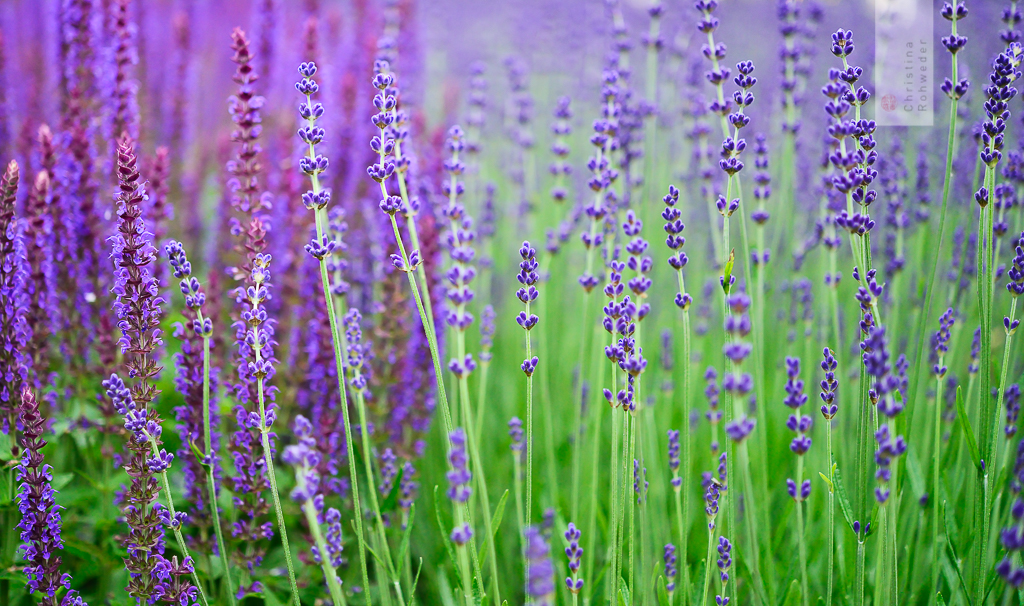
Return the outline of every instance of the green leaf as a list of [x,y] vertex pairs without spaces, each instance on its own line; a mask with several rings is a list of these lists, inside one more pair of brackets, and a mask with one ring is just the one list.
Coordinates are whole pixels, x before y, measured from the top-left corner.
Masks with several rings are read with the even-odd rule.
[[[823,473],[819,472],[819,474],[826,483],[828,487],[830,493],[834,493],[834,485],[832,481]],[[833,465],[832,473],[834,474],[835,469],[835,465]]]
[[404,530],[399,549],[397,560],[397,571],[400,575],[405,562],[405,556],[408,549],[411,533],[415,518],[415,502],[413,502],[410,507],[408,518],[408,522]]
[[906,464],[907,476],[910,482],[911,490],[915,497],[919,497],[926,492],[925,484],[919,462],[917,458],[916,451],[910,450],[907,454]]
[[722,278],[722,287],[725,293],[728,294],[730,290],[730,283],[735,260],[735,249],[730,250],[729,257],[724,267],[724,270]]
[[68,485],[74,476],[76,474],[70,473],[64,473],[62,474],[55,474],[51,484],[54,490],[59,491]]
[[962,572],[961,561],[958,555],[954,544],[951,538],[949,511],[944,500],[942,504],[943,512],[943,518],[945,531],[947,554],[960,582],[963,593],[968,602],[968,606],[973,606],[969,589],[966,583]]
[[486,538],[482,544],[478,553],[478,559],[483,560],[489,542],[494,541],[502,521],[509,492],[507,488],[494,511],[491,522],[492,536]]
[[946,603],[941,592],[942,591],[936,593],[937,606],[946,606]]
[[350,524],[352,528],[353,535],[359,537],[360,541],[365,549],[374,557],[378,564],[382,568],[386,568],[384,561],[381,558],[369,544],[361,536],[360,538],[356,529],[354,521],[353,520]]
[[415,592],[418,582],[422,568],[423,561],[422,557],[418,559],[418,564],[416,573],[414,578],[409,592],[410,598],[410,606],[415,606]]
[[667,583],[664,577],[659,576],[656,583],[657,595],[658,602],[660,606],[671,606],[667,591]]
[[854,530],[854,521],[852,513],[852,508],[849,499],[842,481],[842,477],[837,464],[833,459],[833,481],[836,489],[836,493],[841,510],[846,521],[851,530],[856,534]]
[[0,461],[13,460],[10,435],[0,432]]
[[438,495],[439,486],[435,484],[434,491],[434,500],[436,520],[439,531],[447,551],[455,573],[458,587],[465,587],[462,581],[458,563],[454,547],[450,539],[450,531],[446,531],[441,516]]
[[394,479],[392,489],[388,495],[380,504],[380,511],[393,511],[397,506],[400,490],[402,480],[404,476],[405,470],[404,466],[399,469],[398,476]]
[[962,395],[962,386],[957,386],[956,399],[957,421],[964,435],[971,458],[980,473],[982,470],[981,461],[979,451],[971,425],[965,409],[964,399]]
[[785,598],[782,606],[798,606],[802,601],[802,592],[798,581],[794,579],[790,584]]
[[628,586],[625,580],[620,577],[619,581],[618,600],[619,606],[631,606],[631,599]]

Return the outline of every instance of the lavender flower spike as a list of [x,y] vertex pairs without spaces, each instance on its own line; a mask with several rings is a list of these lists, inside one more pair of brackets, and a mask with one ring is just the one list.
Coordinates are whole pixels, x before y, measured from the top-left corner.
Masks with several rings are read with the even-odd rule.
[[583,549],[579,544],[582,533],[574,524],[570,522],[568,528],[564,534],[565,540],[570,544],[565,549],[566,557],[569,559],[568,568],[571,575],[565,579],[565,583],[570,592],[575,596],[581,591],[584,585],[584,580],[578,577]]
[[[23,387],[19,409],[22,432],[21,444],[24,450],[16,469],[20,489],[16,498],[22,518],[17,527],[21,530],[22,550],[23,557],[27,564],[24,568],[30,592],[43,594],[39,603],[43,606],[87,606],[75,590],[70,590],[71,574],[61,572],[63,542],[61,538],[61,508],[56,502],[57,491],[52,488],[52,467],[44,462],[42,448],[48,443],[40,437],[44,434],[44,419],[40,414],[38,404],[31,390]],[[58,602],[55,596],[61,587],[70,591]]]
[[524,531],[525,554],[527,562],[527,584],[526,591],[531,600],[532,606],[552,606],[554,602],[554,568],[550,556],[550,548],[541,531],[537,527],[531,526]]
[[0,427],[6,435],[15,423],[22,383],[27,377],[25,350],[29,337],[25,316],[23,252],[15,218],[16,197],[19,180],[19,167],[15,161],[10,161],[0,183],[0,377],[5,378],[0,385]]
[[[330,508],[324,513],[323,496],[319,489],[321,478],[317,470],[320,462],[320,454],[317,450],[316,441],[312,436],[312,425],[303,415],[297,415],[293,425],[293,431],[298,443],[286,447],[282,456],[284,462],[296,468],[296,484],[291,493],[291,498],[300,504],[315,544],[311,548],[313,560],[321,566],[334,604],[345,604],[337,571],[343,561],[342,557],[341,514],[336,508]],[[322,529],[322,524],[327,524],[326,537]]]

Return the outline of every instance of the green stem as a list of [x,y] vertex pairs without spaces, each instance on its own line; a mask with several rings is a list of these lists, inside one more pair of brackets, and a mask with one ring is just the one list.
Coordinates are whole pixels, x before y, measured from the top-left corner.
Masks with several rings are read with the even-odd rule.
[[[321,560],[321,568],[324,574],[332,600],[336,605],[346,606],[346,601],[335,569],[331,564],[328,550],[318,518],[316,508],[312,500],[306,499],[301,506]],[[306,476],[309,470],[304,465],[296,475],[296,483],[300,489],[304,489],[306,484]]]
[[[276,516],[287,566],[292,595],[295,606],[300,606],[298,590],[287,533],[276,480],[275,470],[265,412],[265,398],[263,376],[258,376],[257,381],[257,387],[260,421],[260,430],[266,468],[271,487],[271,493],[273,498]],[[257,343],[254,347],[257,359],[260,360],[260,348],[257,339]]]
[[[184,540],[180,530],[180,526],[177,522],[176,517],[177,517],[166,469],[160,473],[164,491],[166,496],[172,522],[171,528],[182,554],[184,559],[192,559]],[[197,573],[194,568],[191,574],[194,583],[197,589],[201,600],[204,606],[209,606]],[[156,440],[147,433],[146,435],[154,457],[159,457],[160,451]]]
[[[234,588],[231,577],[229,557],[224,540],[217,501],[214,467],[211,430],[212,430],[210,406],[210,336],[203,336],[203,411],[205,451],[210,508],[211,517],[214,523],[214,528],[220,556],[224,570],[228,596],[230,605],[235,606],[236,601]],[[198,311],[197,316],[201,326],[203,322],[202,311]]]

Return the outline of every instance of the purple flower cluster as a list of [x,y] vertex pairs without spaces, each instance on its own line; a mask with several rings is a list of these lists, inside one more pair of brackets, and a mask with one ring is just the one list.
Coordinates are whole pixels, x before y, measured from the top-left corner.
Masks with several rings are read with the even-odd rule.
[[664,546],[663,553],[663,558],[665,574],[667,581],[666,590],[668,594],[670,603],[676,587],[675,581],[677,574],[677,562],[676,547],[672,543],[668,543]]
[[572,165],[567,161],[570,151],[566,138],[571,134],[571,121],[573,114],[570,106],[571,100],[569,96],[563,96],[558,99],[554,113],[555,121],[552,125],[551,130],[555,138],[550,151],[554,154],[555,159],[549,167],[549,171],[556,181],[550,192],[553,199],[557,202],[564,202],[568,195],[568,191],[564,184],[564,180],[572,174]]
[[683,310],[687,310],[692,303],[692,297],[685,290],[682,275],[682,269],[688,264],[688,258],[685,252],[680,250],[685,243],[685,238],[681,235],[685,227],[681,219],[682,213],[680,209],[676,207],[679,197],[679,191],[675,186],[670,185],[667,193],[662,199],[665,205],[661,215],[665,221],[664,228],[667,235],[666,244],[672,252],[667,261],[670,267],[677,271],[680,289],[675,298],[676,306]]
[[[785,385],[786,396],[783,403],[794,411],[787,420],[786,427],[797,434],[791,442],[790,447],[795,454],[802,457],[809,450],[812,440],[808,434],[812,427],[813,423],[812,417],[800,414],[800,410],[807,401],[808,397],[804,392],[804,382],[799,378],[800,368],[800,359],[793,357],[787,357],[785,361],[786,365],[787,381]],[[796,501],[805,501],[811,492],[811,479],[804,479],[799,487],[792,478],[786,480],[788,494]]]
[[567,587],[574,595],[579,593],[582,589],[584,585],[584,580],[577,577],[579,572],[583,550],[579,543],[582,534],[580,530],[576,527],[574,523],[570,522],[564,536],[568,545],[565,549],[565,553],[568,560],[569,577],[564,580]]
[[594,134],[590,137],[590,142],[594,148],[594,155],[588,161],[588,168],[592,175],[588,182],[588,187],[595,193],[592,202],[585,207],[584,212],[590,219],[590,226],[588,230],[581,233],[581,239],[587,252],[587,265],[584,272],[579,278],[579,284],[589,293],[599,284],[599,280],[592,272],[593,252],[604,244],[604,234],[597,230],[608,216],[609,212],[616,202],[615,195],[610,186],[618,179],[618,172],[611,163],[611,152],[617,145],[616,139],[619,129],[619,112],[618,99],[620,92],[618,84],[620,74],[613,70],[605,70],[602,77],[602,117],[593,123]]
[[680,442],[679,444],[680,432],[677,430],[668,430],[667,434],[668,440],[668,450],[669,468],[672,473],[672,478],[671,483],[676,493],[680,492],[682,485],[682,479],[679,474],[680,464]]
[[943,363],[943,359],[949,348],[950,331],[955,321],[954,312],[952,308],[948,308],[939,319],[940,326],[938,331],[933,338],[933,364],[932,371],[935,376],[940,379],[945,375],[947,368]]
[[132,482],[123,498],[124,514],[129,530],[125,543],[128,553],[124,563],[129,575],[127,590],[130,595],[141,601],[162,599],[187,605],[195,600],[198,590],[189,580],[194,568],[191,559],[187,558],[179,565],[176,557],[169,560],[164,557],[164,527],[179,529],[185,520],[185,513],[179,512],[172,518],[169,511],[155,501],[160,489],[156,474],[166,472],[175,456],[160,448],[161,424],[156,411],[139,406],[132,393],[118,375],[113,374],[103,384],[107,396],[114,407],[124,418],[124,427],[127,431],[129,456],[123,465]]
[[716,520],[719,509],[719,503],[722,496],[728,489],[727,480],[727,452],[719,454],[718,477],[714,477],[713,472],[704,472],[702,475],[702,482],[705,493],[704,497],[705,503],[705,513],[707,518],[709,531],[713,531],[716,526]]
[[5,378],[0,385],[0,411],[3,433],[8,433],[15,421],[21,392],[21,384],[27,377],[27,361],[24,351],[30,337],[25,317],[26,307],[24,284],[24,252],[15,214],[16,198],[19,179],[19,166],[12,160],[8,165],[0,183],[0,376]]
[[[293,422],[293,432],[297,442],[285,448],[281,460],[296,468],[296,484],[291,493],[291,498],[305,507],[312,506],[316,514],[317,524],[327,524],[325,536],[329,564],[335,568],[341,567],[343,550],[341,528],[341,513],[333,507],[324,511],[324,497],[320,487],[321,477],[317,470],[320,464],[320,454],[317,449],[312,426],[309,420],[298,414]],[[317,563],[323,565],[323,558],[317,546],[313,545],[311,549],[313,560]]]
[[[56,502],[57,491],[52,488],[52,467],[44,462],[43,448],[47,443],[42,437],[44,430],[44,420],[40,413],[38,404],[31,390],[26,387],[21,394],[19,410],[20,423],[22,427],[21,445],[24,449],[15,471],[20,487],[16,498],[21,515],[21,520],[18,525],[22,542],[21,551],[26,564],[24,571],[28,579],[28,586],[31,593],[41,592],[42,596],[40,603],[44,606],[86,606],[76,591],[70,589],[71,575],[61,571],[62,563],[61,552],[64,546],[61,536],[61,507]],[[70,591],[58,602],[55,595],[61,587]]]
[[1018,588],[1024,585],[1024,568],[1017,566],[1014,562],[1014,556],[1024,549],[1024,499],[1021,495],[1021,490],[1024,485],[1024,440],[1018,444],[1012,472],[1009,482],[1009,487],[1014,499],[1010,506],[1011,521],[1009,526],[1003,528],[1000,534],[1000,541],[1007,554],[996,566],[996,571],[1010,586]]
[[899,387],[900,379],[891,373],[885,326],[872,327],[868,337],[861,343],[862,355],[865,370],[874,380],[874,386],[869,392],[869,397],[876,407],[880,416],[884,416],[885,420],[875,433],[876,442],[875,461],[878,466],[876,475],[879,485],[874,492],[879,503],[885,503],[890,495],[888,484],[892,474],[891,467],[893,460],[903,454],[908,448],[902,435],[894,435],[894,419],[904,408],[903,397],[895,397]]
[[[468,503],[472,492],[471,484],[472,474],[468,466],[468,456],[466,448],[466,435],[462,427],[457,427],[449,435],[450,448],[448,456],[451,468],[447,473],[449,485],[447,496],[458,506]],[[451,540],[457,545],[462,546],[469,543],[473,535],[472,527],[469,523],[465,523],[460,526],[456,526],[451,533]]]
[[704,394],[708,402],[708,411],[704,414],[712,427],[712,440],[710,445],[711,453],[718,453],[719,445],[717,438],[717,427],[723,416],[723,411],[719,410],[720,396],[720,390],[717,382],[718,374],[714,367],[708,366],[704,374],[704,379],[706,383]]
[[[877,159],[873,134],[876,128],[875,121],[860,118],[860,108],[866,104],[872,94],[862,86],[855,86],[863,74],[863,69],[849,64],[848,58],[854,50],[853,33],[839,28],[832,36],[832,53],[844,63],[842,69],[832,68],[829,73],[829,82],[821,91],[829,100],[825,106],[825,112],[835,121],[828,129],[829,135],[839,143],[839,149],[832,152],[827,159],[839,172],[832,177],[832,186],[850,202],[855,202],[862,210],[851,214],[849,209],[839,211],[835,223],[852,234],[862,236],[871,231],[875,224],[866,211],[877,197],[877,193],[869,187],[878,174],[873,167]],[[855,108],[855,118],[847,120],[846,115]],[[847,148],[848,137],[854,145],[852,150]]]
[[532,606],[551,606],[554,602],[555,583],[554,578],[555,571],[550,555],[550,547],[541,530],[533,526],[524,529],[524,550],[527,563],[526,580],[526,593],[531,599]]
[[[740,371],[742,361],[752,353],[752,345],[741,340],[751,333],[751,323],[748,311],[751,300],[743,291],[727,294],[726,303],[730,313],[725,319],[724,327],[729,339],[723,347],[723,353],[732,363],[732,371],[723,377],[722,389],[736,398],[745,398],[753,389],[753,380],[751,374]],[[728,437],[736,442],[741,442],[751,434],[755,425],[755,420],[745,415],[741,415],[726,424],[725,430]]]
[[827,347],[823,349],[823,359],[820,366],[825,376],[820,383],[820,391],[819,395],[823,403],[821,407],[821,413],[828,423],[834,418],[838,411],[838,405],[836,401],[838,386],[838,381],[835,374],[838,364],[833,352]]
[[[525,310],[518,313],[516,317],[516,323],[526,331],[527,341],[529,346],[530,330],[538,324],[539,318],[534,314],[530,313],[530,305],[539,295],[535,285],[539,280],[539,276],[537,272],[536,250],[532,247],[528,241],[524,241],[519,250],[520,256],[522,260],[519,265],[520,270],[516,277],[521,286],[516,292],[517,299],[525,305]],[[531,377],[539,361],[536,356],[531,356],[528,352],[528,357],[521,363],[521,368],[527,377]]]

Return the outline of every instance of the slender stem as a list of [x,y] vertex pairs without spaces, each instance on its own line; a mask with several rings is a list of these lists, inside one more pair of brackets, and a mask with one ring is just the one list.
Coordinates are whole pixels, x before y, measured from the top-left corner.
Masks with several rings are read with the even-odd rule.
[[[805,533],[804,516],[804,501],[799,498],[796,502],[798,549],[801,579],[802,599],[803,606],[807,606],[809,600],[808,589],[807,560],[807,549]],[[799,497],[803,479],[803,474],[804,460],[802,455],[798,455],[797,460],[797,475],[796,480],[797,494]]]
[[[325,539],[319,522],[315,505],[311,499],[306,499],[301,506],[321,560],[321,568],[324,574],[333,603],[342,606],[346,606],[347,603],[338,578],[337,572],[331,563]],[[296,475],[297,484],[301,487],[305,486],[306,469]]]
[[[293,599],[295,606],[300,606],[298,591],[290,547],[278,490],[276,477],[265,410],[265,398],[263,378],[261,375],[257,380],[257,387],[260,421],[260,430],[266,468],[271,487],[271,493],[273,498],[276,516],[287,566]],[[258,360],[260,359],[260,347],[257,339],[254,349]]]
[[709,524],[708,540],[705,564],[705,571],[702,595],[701,606],[707,606],[707,600],[709,589],[710,579],[712,571],[712,563],[714,544],[715,531],[713,519]]
[[[938,505],[940,501],[940,468],[941,422],[943,381],[941,376],[936,376],[936,393],[934,405],[933,442],[932,457],[933,461],[932,472],[932,494],[931,511],[932,557],[933,563],[929,592],[936,595],[939,590],[939,566],[933,565],[939,562],[939,547],[940,543]],[[938,362],[940,369],[944,361],[941,355]]]
[[828,560],[827,589],[825,598],[826,606],[832,606],[833,582],[834,573],[835,531],[834,477],[832,461],[834,457],[832,439],[832,423],[831,419],[826,419],[826,443],[828,455],[828,476],[830,481],[828,499]]
[[[184,558],[188,559],[192,559],[184,540],[180,530],[180,526],[177,521],[177,517],[166,469],[160,473],[172,521],[171,528]],[[204,606],[209,606],[197,573],[193,567],[191,575],[194,583],[197,589],[201,600]],[[154,456],[159,457],[160,451],[157,443],[155,439],[147,434],[147,438]]]
[[[531,525],[532,505],[532,491],[533,445],[533,381],[532,372],[527,377],[526,404],[526,476],[525,519],[527,527]],[[526,360],[530,361],[532,357],[532,343],[528,329],[525,333],[526,351]],[[528,319],[530,315],[530,303],[526,302],[524,310]]]
[[[217,495],[214,472],[214,453],[212,447],[212,430],[210,406],[210,336],[203,336],[203,410],[205,453],[206,460],[203,464],[207,467],[210,511],[213,522],[219,553],[224,569],[224,573],[228,591],[229,603],[234,606],[236,602],[235,593],[231,577],[229,557],[226,549],[217,502]],[[203,320],[202,311],[198,311],[197,318],[202,326]]]

